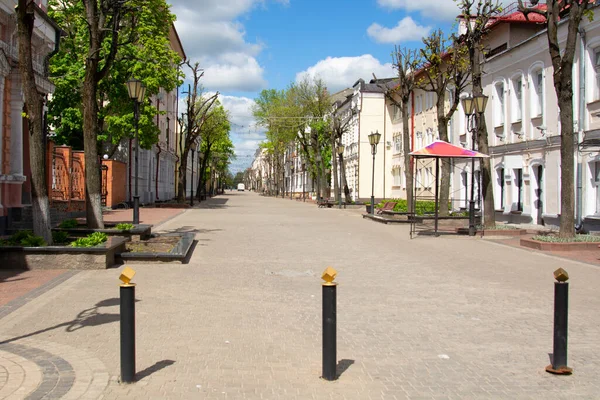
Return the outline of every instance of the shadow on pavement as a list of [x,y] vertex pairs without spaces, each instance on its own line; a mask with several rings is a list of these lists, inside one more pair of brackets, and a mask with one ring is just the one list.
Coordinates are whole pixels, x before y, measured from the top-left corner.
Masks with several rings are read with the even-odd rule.
[[188,232],[193,233],[207,233],[223,231],[222,229],[202,229],[196,228],[192,226],[183,226],[175,229],[161,230],[160,233],[184,233]]
[[163,360],[157,362],[153,365],[141,371],[137,372],[135,376],[136,380],[140,380],[158,371],[174,364],[176,362],[172,360]]
[[27,278],[28,277],[12,279],[15,277],[26,271],[28,271],[24,269],[8,269],[4,270],[0,270],[0,283],[5,282],[14,282],[29,279]]
[[337,372],[337,377],[339,378],[349,367],[355,363],[355,360],[347,359],[343,359],[338,362],[336,370]]
[[[0,345],[37,335],[43,333],[56,329],[64,327],[66,332],[72,332],[86,327],[97,326],[110,323],[115,322],[120,320],[120,313],[107,313],[99,312],[99,308],[116,306],[120,304],[120,298],[111,298],[100,301],[92,307],[81,311],[73,320],[33,332],[9,339],[0,342]],[[136,299],[136,303],[141,300]]]

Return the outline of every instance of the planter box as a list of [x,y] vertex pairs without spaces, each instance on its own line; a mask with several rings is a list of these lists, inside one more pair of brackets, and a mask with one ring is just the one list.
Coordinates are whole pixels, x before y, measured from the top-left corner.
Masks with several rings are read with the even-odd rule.
[[141,241],[150,238],[152,225],[141,224],[135,225],[130,231],[123,231],[115,228],[116,224],[105,224],[105,229],[96,229],[88,228],[84,226],[72,228],[52,228],[52,231],[61,231],[69,233],[71,236],[78,237],[86,236],[92,233],[97,232],[105,233],[110,236],[121,236],[126,237],[129,239],[133,236],[139,236]]
[[85,248],[79,248],[67,246],[26,247],[16,246],[10,246],[0,247],[0,269],[24,269],[28,270],[39,269],[62,269],[83,270],[106,269],[112,267],[115,263],[115,255],[125,250],[126,238],[113,236],[108,238],[107,242],[95,247]]
[[531,239],[524,239],[520,239],[520,245],[524,247],[545,251],[568,251],[591,250],[597,250],[600,242],[568,242],[564,243],[544,242],[538,241]]
[[177,262],[184,263],[191,249],[195,238],[195,234],[190,232],[186,232],[184,233],[173,233],[158,235],[167,237],[172,236],[180,236],[181,238],[175,246],[170,252],[158,253],[154,253],[150,252],[146,253],[142,252],[121,252],[119,256],[123,262],[134,262],[138,261],[146,263],[163,262]]
[[[475,235],[484,236],[503,236],[510,237],[519,236],[527,234],[527,230],[523,229],[492,229],[488,230],[478,230]],[[463,234],[468,234],[470,229],[466,228],[458,228],[456,233]]]

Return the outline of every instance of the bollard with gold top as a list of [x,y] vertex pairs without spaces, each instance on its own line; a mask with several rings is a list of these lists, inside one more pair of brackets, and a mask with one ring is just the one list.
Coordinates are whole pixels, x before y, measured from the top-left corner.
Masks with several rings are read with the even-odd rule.
[[552,363],[546,367],[546,371],[553,374],[568,375],[572,374],[573,370],[567,366],[567,342],[568,320],[568,297],[569,283],[567,282],[569,275],[562,267],[553,272],[556,280],[554,284],[555,291],[554,318],[553,347]]
[[329,381],[334,381],[337,377],[336,371],[337,357],[336,324],[336,290],[337,284],[334,280],[338,272],[331,267],[327,267],[322,276],[324,282],[322,285],[323,312],[322,316],[323,320],[323,355],[322,378]]
[[135,361],[135,283],[130,283],[136,271],[129,267],[125,267],[122,272],[119,278],[122,282],[120,286],[120,348],[121,370],[121,383],[131,383],[135,381],[135,370],[136,372]]

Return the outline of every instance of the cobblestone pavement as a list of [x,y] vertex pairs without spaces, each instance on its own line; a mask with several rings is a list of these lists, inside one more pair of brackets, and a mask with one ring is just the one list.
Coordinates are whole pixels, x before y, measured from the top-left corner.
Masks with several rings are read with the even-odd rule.
[[[600,269],[596,266],[512,248],[479,238],[457,237],[421,237],[409,240],[408,227],[381,225],[362,219],[360,213],[334,209],[319,209],[313,204],[261,197],[253,193],[233,192],[210,200],[203,208],[188,210],[160,227],[166,231],[194,231],[198,242],[189,265],[131,264],[136,271],[137,384],[119,384],[118,270],[83,271],[0,319],[0,396],[9,384],[15,399],[53,385],[53,390],[74,398],[135,399],[591,399],[600,397],[600,380],[596,379],[600,361],[597,342],[600,332],[599,305]],[[571,274],[569,364],[574,370],[572,377],[554,376],[544,372],[552,349],[553,271],[562,266]],[[328,264],[338,269],[338,381],[328,383],[319,379],[321,364],[321,297],[320,274]],[[43,358],[55,365],[39,365]]]

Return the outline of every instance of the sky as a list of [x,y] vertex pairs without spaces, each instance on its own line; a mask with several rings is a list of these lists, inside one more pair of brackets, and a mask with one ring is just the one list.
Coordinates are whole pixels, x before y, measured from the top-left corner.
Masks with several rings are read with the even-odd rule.
[[205,73],[201,82],[207,92],[219,91],[222,104],[229,112],[232,125],[231,135],[237,158],[231,165],[232,172],[242,171],[251,164],[255,150],[264,138],[264,128],[256,125],[252,117],[252,107],[254,100],[263,89],[283,89],[307,75],[322,77],[331,93],[350,87],[361,77],[368,81],[374,74],[379,78],[396,76],[391,63],[394,46],[419,47],[423,36],[427,36],[433,29],[442,28],[447,34],[455,31],[454,20],[460,12],[454,0],[179,0],[168,0],[172,5],[171,11],[178,17],[175,25],[188,58],[192,63],[199,62]]

